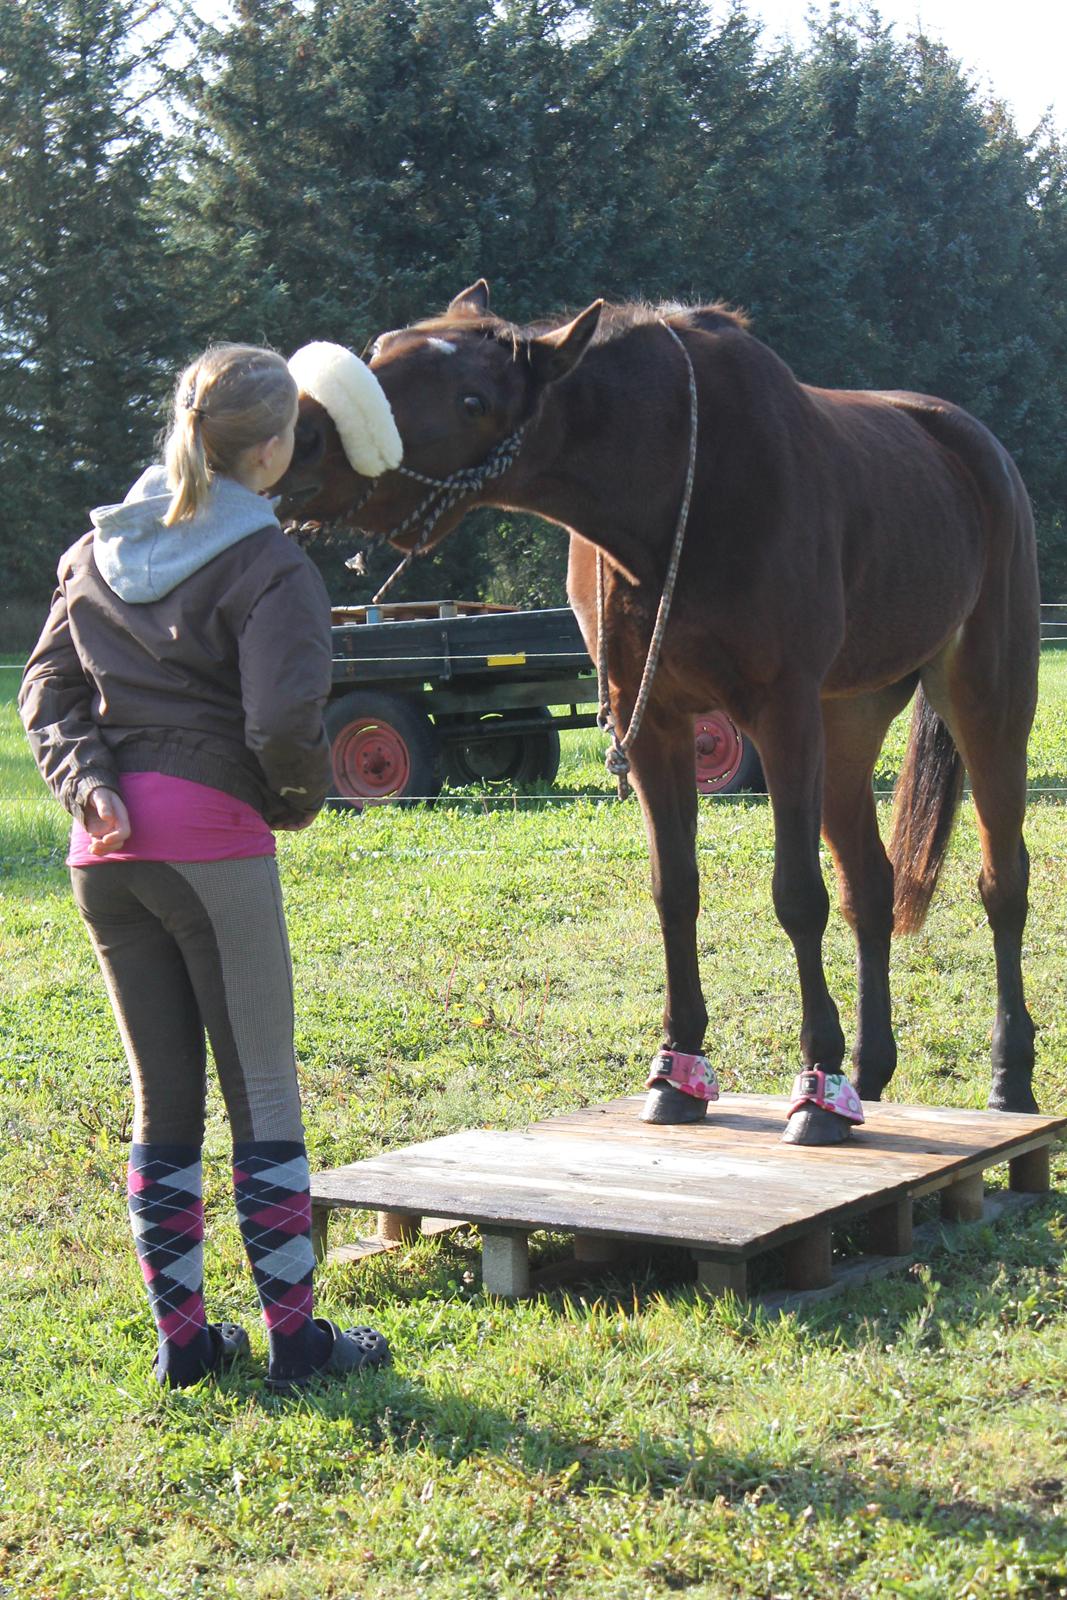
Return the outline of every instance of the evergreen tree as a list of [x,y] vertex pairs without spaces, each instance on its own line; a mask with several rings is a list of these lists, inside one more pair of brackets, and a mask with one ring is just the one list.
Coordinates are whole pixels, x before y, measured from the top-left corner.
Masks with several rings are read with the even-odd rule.
[[1025,443],[1025,466],[1037,516],[1044,599],[1067,602],[1067,458],[1063,449],[1067,430],[1067,145],[1047,121],[1038,129],[1035,144],[1030,153],[1030,237],[1029,258],[1036,281],[1040,315],[1035,317],[1027,333],[1043,351],[1046,377],[1033,399]]
[[162,225],[149,203],[160,140],[140,123],[136,109],[161,42],[136,46],[136,23],[145,13],[122,0],[4,0],[0,4],[0,395],[0,463],[5,483],[5,532],[0,554],[6,587],[46,595],[59,551],[85,529],[90,505],[120,496],[148,454],[181,336],[167,305]]
[[[519,320],[583,304],[594,296],[733,300],[752,311],[757,329],[810,382],[928,388],[972,406],[1018,452],[1043,520],[1053,530],[1065,500],[1059,447],[1064,413],[1063,165],[1058,146],[1022,141],[1001,109],[981,103],[956,60],[922,36],[900,43],[872,12],[860,23],[833,8],[805,51],[770,53],[740,4],[719,21],[697,0],[239,0],[232,23],[200,32],[196,68],[174,80],[180,135],[156,196],[169,221],[166,259],[144,277],[144,292],[170,295],[170,327],[189,351],[212,337],[248,338],[288,349],[310,338],[334,338],[359,348],[369,335],[440,309],[463,283],[488,275],[498,308]],[[448,544],[447,575],[420,563],[403,582],[407,595],[448,588],[509,598],[562,596],[563,545],[558,532],[532,522],[479,516]],[[365,593],[387,571],[388,555],[375,555],[368,580],[357,583],[324,551],[336,593]],[[1064,534],[1046,534],[1046,565]]]
[[843,20],[835,5],[799,68],[798,87],[805,103],[810,139],[822,149],[827,226],[839,264],[835,293],[842,315],[842,338],[836,350],[824,340],[818,354],[819,374],[829,382],[933,389],[987,412],[1012,351],[1012,328],[1026,317],[1004,316],[1025,277],[1026,169],[1019,150],[991,133],[988,118],[957,62],[942,48],[919,35],[899,45],[872,11],[863,24]]
[[1037,509],[1046,566],[1062,534],[1052,528],[1064,505],[1067,482],[1058,445],[1066,421],[1061,328],[1056,340],[1056,307],[1063,305],[1062,254],[1057,261],[1056,195],[1060,187],[1052,152],[1042,174],[1003,106],[982,104],[962,67],[944,47],[918,34],[899,44],[872,11],[863,23],[844,19],[835,6],[800,65],[796,81],[812,139],[822,146],[827,228],[839,266],[835,298],[839,311],[838,338],[819,337],[801,375],[831,384],[911,388],[939,394],[969,408],[997,432],[1019,462]]
[[341,338],[359,315],[375,279],[373,262],[345,208],[343,188],[328,135],[328,93],[323,82],[321,10],[301,11],[287,1],[237,0],[232,26],[200,28],[194,39],[197,66],[172,78],[172,104],[179,133],[175,157],[163,179],[162,194],[172,220],[173,246],[185,286],[185,320],[193,345],[224,338],[290,348],[313,336]]

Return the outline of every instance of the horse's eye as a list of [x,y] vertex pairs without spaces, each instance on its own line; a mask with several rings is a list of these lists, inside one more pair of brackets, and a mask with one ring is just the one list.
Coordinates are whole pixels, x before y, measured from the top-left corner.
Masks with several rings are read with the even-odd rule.
[[469,417],[479,417],[485,415],[488,408],[485,399],[480,395],[472,393],[462,396],[462,406]]
[[325,446],[325,439],[321,429],[301,419],[295,428],[293,462],[295,466],[307,467],[317,464],[324,454]]

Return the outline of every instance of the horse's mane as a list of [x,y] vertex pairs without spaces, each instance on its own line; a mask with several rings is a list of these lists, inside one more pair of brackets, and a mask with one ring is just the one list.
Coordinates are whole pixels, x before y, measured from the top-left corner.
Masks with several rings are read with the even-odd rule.
[[[692,307],[678,302],[629,302],[620,304],[605,304],[591,345],[604,345],[619,338],[635,328],[665,321],[677,327],[691,327],[710,332],[722,331],[730,328],[748,331],[750,324],[747,314],[720,301]],[[527,325],[514,324],[490,313],[480,318],[446,313],[413,324],[420,333],[443,334],[455,329],[457,320],[472,331],[483,331],[504,342],[511,342],[516,349],[527,340],[543,335],[566,324],[574,314],[565,312]]]
[[[723,302],[692,306],[679,302],[630,302],[619,305],[605,305],[593,342],[597,344],[607,343],[634,328],[665,321],[676,326],[689,326],[712,332],[730,328],[750,329],[749,319],[743,311],[733,309]],[[567,318],[562,318],[550,326],[558,326]]]

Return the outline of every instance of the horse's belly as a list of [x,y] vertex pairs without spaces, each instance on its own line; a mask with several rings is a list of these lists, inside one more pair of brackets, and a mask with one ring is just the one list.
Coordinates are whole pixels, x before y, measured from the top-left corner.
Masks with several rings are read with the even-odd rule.
[[888,606],[846,617],[846,637],[824,680],[824,694],[831,696],[873,692],[900,681],[938,656],[959,632],[969,607],[958,598],[955,603],[931,604],[916,599],[910,606],[895,608]]
[[907,676],[935,657],[954,636],[973,609],[980,591],[983,568],[980,531],[960,509],[954,524],[941,520],[940,533],[917,539],[915,523],[897,529],[895,537],[884,529],[870,537],[875,549],[845,551],[844,570],[844,640],[824,681],[827,694],[874,691]]

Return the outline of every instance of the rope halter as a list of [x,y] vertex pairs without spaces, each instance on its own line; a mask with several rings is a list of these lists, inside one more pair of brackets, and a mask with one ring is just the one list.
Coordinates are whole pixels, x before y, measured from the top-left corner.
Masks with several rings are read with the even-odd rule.
[[429,492],[403,521],[387,533],[376,536],[382,540],[393,540],[422,521],[422,528],[418,539],[372,598],[372,604],[377,603],[418,554],[422,553],[442,517],[459,503],[508,471],[517,458],[528,424],[524,423],[494,446],[480,464],[459,469],[444,478],[436,478],[402,465],[393,470],[400,476],[429,487]]
[[698,429],[698,398],[694,370],[686,347],[673,328],[665,322],[660,323],[681,350],[687,366],[690,420],[688,459],[685,485],[666,575],[642,676],[628,727],[621,736],[611,707],[608,672],[605,612],[604,557],[598,549],[596,566],[598,716],[597,724],[601,731],[610,734],[611,742],[605,758],[606,769],[617,779],[619,799],[626,799],[630,793],[629,774],[630,768],[629,751],[638,733],[656,672],[671,605],[690,508],[695,470]]

